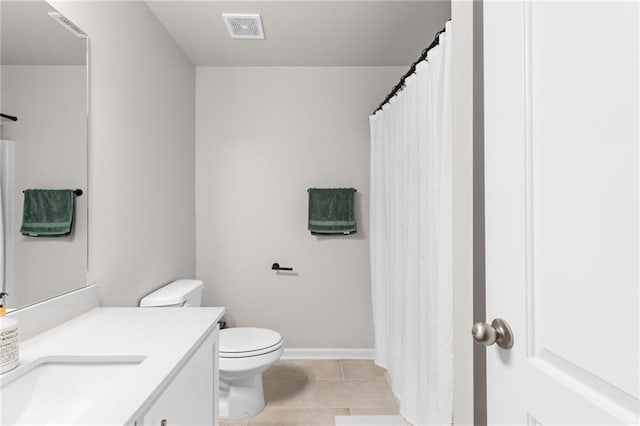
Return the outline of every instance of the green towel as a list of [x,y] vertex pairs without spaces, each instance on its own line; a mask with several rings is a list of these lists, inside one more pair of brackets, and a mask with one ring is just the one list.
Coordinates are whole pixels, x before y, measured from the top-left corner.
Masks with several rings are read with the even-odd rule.
[[29,189],[24,191],[24,201],[22,225],[20,231],[22,235],[35,237],[42,236],[62,236],[70,234],[72,228],[74,209],[74,195],[73,190],[59,190]]
[[309,196],[308,229],[313,234],[350,234],[356,232],[356,226],[354,201],[356,189],[350,188],[322,189],[313,188],[308,189]]

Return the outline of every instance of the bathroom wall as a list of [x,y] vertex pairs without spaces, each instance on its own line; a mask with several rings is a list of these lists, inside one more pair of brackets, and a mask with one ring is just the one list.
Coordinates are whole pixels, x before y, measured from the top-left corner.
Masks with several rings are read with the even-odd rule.
[[89,60],[90,67],[89,180],[89,258],[90,280],[100,284],[101,304],[105,306],[135,306],[141,297],[156,288],[176,278],[194,276],[195,270],[194,123],[195,69],[143,1],[97,1],[87,2],[54,0],[49,2],[87,33],[90,39]]
[[86,252],[87,236],[86,197],[76,197],[76,212],[72,234],[64,237],[46,238],[23,237],[18,231],[21,224],[23,201],[23,190],[29,188],[80,188],[84,190],[87,179],[87,154],[86,113],[87,107],[86,66],[3,65],[1,75],[2,101],[3,111],[9,111],[20,119],[16,122],[3,122],[1,137],[12,141],[14,154],[13,177],[12,223],[6,224],[12,238],[10,250],[14,260],[8,269],[12,274],[8,278],[10,301],[9,307],[19,307],[84,286],[86,282],[87,260]]
[[[286,347],[345,348],[373,348],[369,263],[369,131],[368,116],[405,71],[407,67],[198,67],[196,74],[196,154],[197,277],[205,281],[204,304],[221,305],[228,307],[227,321],[232,325],[274,328],[283,334]],[[312,236],[307,230],[307,191],[308,187],[355,187],[358,228],[356,235],[327,237]],[[294,274],[278,274],[270,269],[273,262],[294,268]]]

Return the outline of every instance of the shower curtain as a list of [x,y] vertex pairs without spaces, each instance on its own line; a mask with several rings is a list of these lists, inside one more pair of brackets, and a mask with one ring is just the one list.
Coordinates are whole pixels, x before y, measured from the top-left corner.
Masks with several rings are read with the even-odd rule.
[[371,151],[370,251],[375,339],[375,362],[388,370],[394,393],[400,402],[400,413],[413,425],[450,425],[452,421],[453,372],[452,269],[452,166],[451,153],[452,138],[451,105],[451,21],[439,37],[439,44],[428,52],[427,60],[417,65],[415,74],[407,78],[406,87],[381,110],[370,117]]

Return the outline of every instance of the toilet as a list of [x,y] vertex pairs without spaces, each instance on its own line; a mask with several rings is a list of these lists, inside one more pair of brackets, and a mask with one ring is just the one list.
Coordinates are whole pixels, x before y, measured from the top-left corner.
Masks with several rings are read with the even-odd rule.
[[[273,330],[251,327],[237,327],[220,330],[219,343],[219,368],[220,374],[219,415],[220,419],[237,420],[252,417],[262,411],[265,405],[262,378],[262,373],[268,369],[283,355],[283,344],[281,335]],[[203,282],[199,280],[181,279],[168,284],[141,299],[139,307],[201,307]]]

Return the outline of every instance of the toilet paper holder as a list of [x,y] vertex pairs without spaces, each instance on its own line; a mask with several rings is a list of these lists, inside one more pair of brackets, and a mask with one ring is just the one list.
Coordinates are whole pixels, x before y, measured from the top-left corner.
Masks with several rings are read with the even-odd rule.
[[282,267],[278,264],[280,263],[273,263],[271,268],[272,270],[281,271],[291,271],[294,269],[291,267]]

